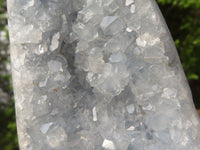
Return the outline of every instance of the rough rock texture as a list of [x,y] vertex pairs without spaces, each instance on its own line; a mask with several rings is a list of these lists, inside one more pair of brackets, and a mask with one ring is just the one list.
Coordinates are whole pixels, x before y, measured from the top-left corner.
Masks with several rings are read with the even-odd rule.
[[200,150],[200,122],[192,102],[192,98],[172,39],[160,12],[154,0],[8,0],[9,30],[11,45],[11,52],[13,77],[16,105],[17,120],[19,140],[21,150]]

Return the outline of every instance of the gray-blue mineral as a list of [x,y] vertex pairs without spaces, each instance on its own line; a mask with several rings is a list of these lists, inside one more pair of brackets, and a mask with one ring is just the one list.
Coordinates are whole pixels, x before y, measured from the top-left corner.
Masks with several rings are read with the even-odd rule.
[[191,94],[172,39],[164,20],[154,0],[7,0],[9,19],[9,31],[11,47],[12,70],[15,98],[19,142],[21,150],[200,150],[200,122],[192,101]]

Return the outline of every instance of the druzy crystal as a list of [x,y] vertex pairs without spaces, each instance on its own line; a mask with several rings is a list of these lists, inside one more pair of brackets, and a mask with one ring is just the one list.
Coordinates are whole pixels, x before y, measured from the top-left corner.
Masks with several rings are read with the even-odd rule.
[[21,150],[200,150],[200,122],[192,102],[192,98],[172,39],[162,16],[154,0],[8,0],[9,28],[11,47],[12,68],[19,142]]

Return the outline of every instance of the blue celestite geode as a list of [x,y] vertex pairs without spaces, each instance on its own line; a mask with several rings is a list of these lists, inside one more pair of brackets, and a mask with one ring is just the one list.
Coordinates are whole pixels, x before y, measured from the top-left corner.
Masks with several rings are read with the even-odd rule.
[[174,44],[164,20],[154,0],[8,0],[9,30],[11,49],[12,68],[19,141],[21,150],[200,150],[200,122],[192,101],[191,95]]

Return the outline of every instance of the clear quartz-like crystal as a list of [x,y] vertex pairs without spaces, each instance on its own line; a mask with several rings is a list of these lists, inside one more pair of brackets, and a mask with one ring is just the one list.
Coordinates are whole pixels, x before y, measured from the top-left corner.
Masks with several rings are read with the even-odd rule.
[[115,147],[113,142],[109,140],[105,139],[103,142],[102,147],[109,150],[115,150]]
[[154,0],[29,0],[8,0],[9,28],[11,47],[11,52],[13,79],[19,140],[20,150],[200,150],[200,122],[192,102],[192,98],[172,39]]
[[100,27],[103,29],[101,30],[106,30],[106,28],[107,28],[119,18],[116,16],[107,16],[105,17],[104,17],[100,25]]
[[126,6],[128,6],[132,4],[133,2],[134,4],[134,0],[126,0],[125,5]]
[[44,134],[46,134],[49,129],[53,123],[51,123],[53,122],[42,125],[42,128],[41,126],[40,131]]
[[50,47],[50,50],[53,51],[57,49],[59,45],[60,33],[59,32],[53,35]]

